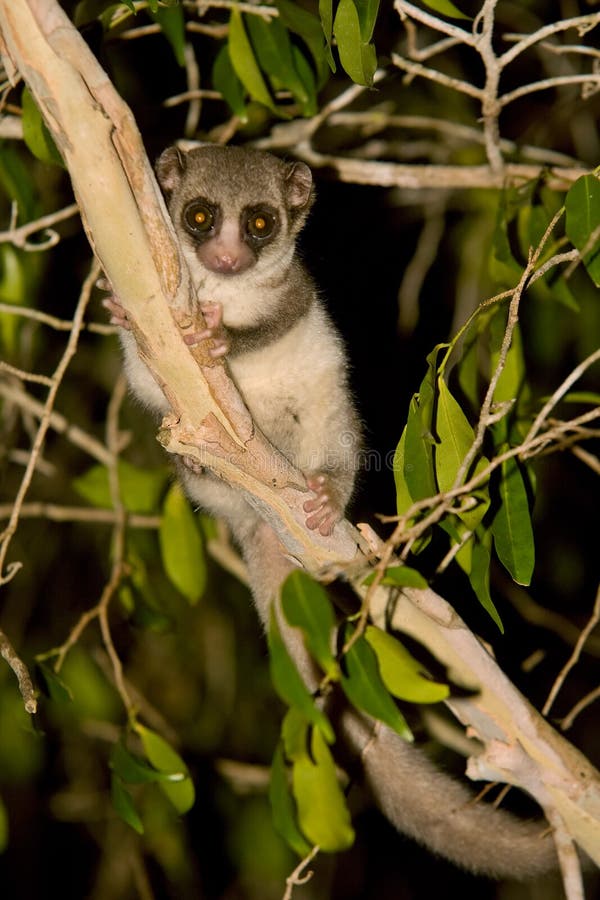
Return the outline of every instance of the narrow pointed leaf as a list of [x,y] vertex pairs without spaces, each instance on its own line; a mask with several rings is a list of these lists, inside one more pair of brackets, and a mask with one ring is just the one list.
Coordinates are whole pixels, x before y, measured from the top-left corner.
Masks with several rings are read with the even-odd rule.
[[381,677],[375,653],[362,635],[353,645],[344,657],[347,674],[342,673],[342,687],[347,697],[354,706],[386,724],[407,740],[412,740],[412,735],[405,720],[390,695]]
[[308,47],[314,62],[318,86],[322,86],[328,75],[328,59],[322,26],[320,19],[292,0],[276,0],[276,5],[279,11],[282,24],[288,29],[298,35]]
[[306,754],[293,763],[293,789],[298,811],[300,827],[312,845],[318,845],[324,852],[338,852],[351,846],[354,840],[354,834],[345,798],[338,782],[335,765],[328,747],[319,729],[312,729],[311,755]]
[[354,4],[357,10],[360,26],[361,37],[364,42],[368,42],[371,40],[376,22],[380,4],[380,0],[354,0]]
[[535,562],[535,548],[527,492],[518,463],[512,458],[501,463],[501,479],[499,487],[500,507],[493,521],[492,528],[495,549],[498,557],[517,584],[530,585]]
[[470,17],[463,13],[449,0],[423,0],[426,6],[435,11],[450,18],[469,19]]
[[[428,584],[426,579],[415,569],[404,565],[388,567],[381,582],[383,585],[389,585],[403,587],[426,588]],[[362,584],[368,585],[372,583],[375,577],[375,573],[371,573]]]
[[292,707],[287,712],[282,723],[281,734],[285,758],[290,761],[297,759],[308,752],[308,746],[310,723],[304,714],[296,708]]
[[491,553],[486,534],[485,540],[476,539],[471,551],[471,568],[469,574],[471,585],[480,603],[489,614],[502,633],[504,633],[504,627],[498,612],[492,600],[490,592],[490,573]]
[[341,63],[348,75],[358,84],[371,85],[377,65],[375,47],[363,39],[358,12],[353,0],[340,0],[335,16],[333,29],[337,44]]
[[566,231],[567,235],[576,248],[584,254],[584,264],[589,274],[596,286],[600,288],[600,236],[597,237],[592,246],[588,246],[591,235],[600,227],[600,180],[594,175],[590,174],[579,177],[568,192],[565,203],[566,211]]
[[312,67],[299,47],[292,45],[292,54],[295,67],[304,87],[306,99],[301,105],[302,109],[302,115],[308,117],[315,115],[318,110],[315,77]]
[[[436,419],[436,430],[439,441],[435,448],[435,468],[438,483],[441,491],[449,491],[454,486],[458,472],[474,440],[474,432],[459,404],[452,395],[443,378],[438,377],[438,403]],[[461,519],[473,531],[481,521],[489,505],[489,498],[486,491],[483,487],[477,494],[479,501],[476,507],[459,513]],[[475,472],[480,471],[487,465],[487,460],[481,456],[474,468]]]
[[172,47],[178,66],[185,67],[185,56],[184,51],[186,39],[185,32],[185,25],[182,5],[178,4],[169,7],[159,6],[150,14],[159,25],[163,33]]
[[411,507],[414,502],[407,483],[404,470],[405,468],[406,426],[405,426],[395,452],[393,462],[393,469],[396,491],[396,502],[397,514],[401,516]]
[[64,163],[50,132],[47,127],[40,111],[28,89],[24,88],[22,94],[22,107],[23,113],[22,118],[23,138],[31,153],[43,162],[48,164],[57,165],[64,168]]
[[113,746],[110,756],[109,764],[111,768],[122,781],[131,784],[166,781],[177,782],[182,781],[186,776],[183,771],[173,773],[161,772],[150,766],[140,757],[129,752],[122,741],[117,741]]
[[165,570],[170,580],[191,604],[195,604],[203,594],[206,586],[207,568],[202,538],[190,505],[181,488],[175,483],[168,493],[164,503],[159,533],[159,539],[162,559]]
[[184,775],[180,781],[162,781],[158,784],[174,806],[178,813],[183,814],[193,806],[195,799],[195,790],[186,765],[178,753],[169,745],[167,741],[155,732],[137,722],[135,729],[141,739],[145,754],[152,765],[160,772],[172,775]]
[[310,846],[302,834],[297,824],[297,813],[295,801],[293,796],[281,745],[278,743],[271,766],[271,775],[269,789],[269,799],[271,804],[274,827],[292,849],[301,857],[305,857],[310,851]]
[[231,12],[229,28],[229,53],[233,69],[252,97],[273,111],[277,111],[273,100],[256,60],[253,49],[247,35],[240,11],[234,7]]
[[60,703],[65,703],[72,702],[73,698],[73,694],[69,686],[55,673],[51,667],[42,662],[38,662],[36,666],[37,673],[45,693],[53,700]]
[[[142,469],[122,460],[118,463],[118,475],[120,496],[124,506],[129,512],[146,513],[156,512],[168,475],[166,468]],[[105,466],[95,465],[81,476],[73,480],[73,487],[82,497],[95,506],[102,508],[111,508],[112,502],[108,472]]]
[[421,400],[416,394],[411,401],[407,421],[404,448],[404,467],[403,476],[413,501],[437,495],[437,488],[434,474],[433,451],[433,438],[430,430],[423,421]]
[[308,649],[325,673],[335,679],[339,678],[339,669],[331,648],[331,639],[335,623],[333,611],[328,595],[321,585],[301,570],[294,570],[286,579],[281,590],[281,603],[284,614],[289,624],[302,629]]
[[444,380],[439,377],[438,382],[439,395],[436,422],[436,429],[440,442],[436,447],[436,473],[440,490],[448,492],[454,485],[458,471],[466,455],[473,443],[474,433],[464,413],[450,392]]
[[330,48],[331,46],[333,27],[333,0],[319,0],[319,12],[324,36],[328,47]]
[[212,81],[214,89],[220,92],[232,111],[240,120],[245,125],[248,120],[248,115],[245,102],[245,92],[244,87],[233,68],[230,57],[228,45],[226,43],[221,49],[214,62],[212,73]]
[[382,680],[390,693],[402,700],[418,703],[437,703],[447,698],[450,692],[448,685],[435,682],[424,676],[422,666],[395,637],[373,626],[368,626],[364,635],[376,655]]
[[277,18],[267,22],[258,16],[250,15],[247,21],[247,27],[252,46],[261,68],[278,87],[288,89],[299,103],[307,102],[308,97],[303,83],[296,70],[289,33]]
[[286,648],[279,629],[275,612],[273,610],[268,638],[271,676],[274,686],[278,694],[284,702],[302,712],[305,717],[322,731],[328,742],[332,743],[335,739],[335,735],[327,717],[315,704],[314,700],[303,681]]
[[114,809],[122,820],[136,831],[140,835],[144,833],[144,826],[130,794],[126,789],[120,779],[114,774],[111,779],[111,796]]
[[[517,323],[513,333],[513,338],[506,358],[504,367],[499,377],[493,399],[498,403],[513,400],[517,400],[521,392],[526,374],[523,348],[520,330]],[[495,316],[491,323],[490,332],[491,355],[490,362],[491,372],[495,371],[498,363],[500,350],[505,330],[505,316]]]

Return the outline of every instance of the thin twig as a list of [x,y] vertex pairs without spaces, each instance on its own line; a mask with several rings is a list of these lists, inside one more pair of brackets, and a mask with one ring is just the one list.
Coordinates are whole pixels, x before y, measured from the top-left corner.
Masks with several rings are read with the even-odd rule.
[[580,713],[594,702],[600,698],[600,685],[582,698],[573,708],[570,713],[561,720],[560,726],[563,731],[568,730],[572,725],[575,719]]
[[76,425],[72,424],[60,413],[53,411],[47,414],[46,405],[37,400],[14,384],[7,384],[0,382],[0,395],[25,411],[42,420],[47,420],[48,425],[55,431],[64,436],[73,444],[83,450],[99,462],[105,465],[109,463],[109,454],[105,445]]
[[596,594],[593,611],[587,624],[582,631],[570,657],[567,662],[561,670],[554,683],[542,711],[543,716],[547,716],[553,704],[569,673],[579,660],[584,645],[591,632],[600,619],[600,585]]
[[523,442],[525,444],[529,443],[537,433],[541,427],[543,423],[548,417],[551,411],[567,392],[574,383],[581,378],[583,374],[591,365],[600,360],[600,349],[598,349],[583,360],[564,380],[554,392],[544,405],[536,417],[529,430]]
[[[78,522],[82,523],[115,525],[118,517],[114,509],[104,509],[88,507],[70,506],[61,506],[57,504],[39,502],[23,503],[21,509],[20,518],[42,518],[58,522]],[[133,528],[148,529],[158,529],[162,517],[157,516],[131,513],[128,517],[128,526]],[[12,504],[1,504],[0,509],[0,520],[10,517],[12,509]]]
[[[0,313],[10,315],[14,315],[31,319],[60,331],[70,331],[72,327],[72,321],[61,319],[43,312],[34,308],[26,307],[5,303],[0,303]],[[104,335],[118,334],[118,326],[100,323],[90,322],[83,325],[81,330],[84,330]]]
[[320,846],[314,846],[304,859],[298,865],[290,875],[286,879],[286,888],[282,900],[291,900],[294,888],[307,883],[313,876],[313,872],[309,871],[304,874],[303,873],[306,868],[312,861],[320,851]]
[[20,692],[23,699],[26,711],[33,716],[37,711],[37,704],[36,693],[28,670],[25,664],[16,653],[11,643],[5,633],[0,628],[0,654],[8,664],[15,674],[17,678]]
[[[51,226],[72,217],[78,213],[79,209],[78,205],[74,203],[60,210],[15,228],[0,232],[0,243],[10,242],[15,246],[31,252],[36,252],[48,249],[56,245],[60,239],[59,235],[51,229]],[[48,229],[48,235],[44,240],[29,244],[28,238],[32,235]]]
[[65,349],[53,375],[53,383],[48,392],[38,430],[32,446],[30,460],[25,470],[15,501],[13,511],[0,543],[0,584],[9,583],[22,565],[17,562],[10,563],[4,573],[4,565],[11,540],[17,529],[20,510],[30,485],[35,470],[37,459],[41,452],[51,420],[53,408],[58,390],[69,365],[76,351],[85,311],[94,285],[98,277],[99,271],[98,263],[94,260],[89,274],[84,282],[73,319],[73,325]]

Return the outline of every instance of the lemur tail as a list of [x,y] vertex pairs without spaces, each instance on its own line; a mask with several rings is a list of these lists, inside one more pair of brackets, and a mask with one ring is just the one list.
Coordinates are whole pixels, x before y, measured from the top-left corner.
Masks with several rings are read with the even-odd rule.
[[355,751],[362,747],[361,765],[368,788],[382,811],[399,830],[459,866],[479,874],[497,878],[527,879],[557,868],[557,859],[552,838],[544,824],[522,821],[505,811],[496,809],[484,802],[475,802],[471,791],[457,780],[437,769],[421,751],[406,742],[385,726],[378,727],[376,734],[372,734],[372,725],[349,710],[342,718],[342,728],[348,743]]

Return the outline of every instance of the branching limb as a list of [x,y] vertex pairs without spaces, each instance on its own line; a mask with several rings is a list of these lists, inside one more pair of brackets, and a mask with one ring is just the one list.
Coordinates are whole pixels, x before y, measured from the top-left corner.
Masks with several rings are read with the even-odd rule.
[[31,482],[35,469],[37,460],[41,452],[50,423],[53,408],[58,390],[69,365],[76,351],[85,311],[94,285],[98,277],[99,267],[95,262],[84,283],[73,319],[71,332],[61,359],[52,376],[52,385],[49,389],[43,408],[42,418],[31,451],[31,455],[22,480],[8,525],[0,537],[0,585],[6,583],[12,579],[20,567],[20,563],[12,562],[3,570],[11,540],[17,529],[20,511]]
[[17,678],[20,692],[23,699],[26,711],[30,714],[35,714],[37,710],[37,703],[36,692],[27,668],[25,664],[16,653],[11,643],[8,638],[2,630],[0,630],[0,654],[14,672]]

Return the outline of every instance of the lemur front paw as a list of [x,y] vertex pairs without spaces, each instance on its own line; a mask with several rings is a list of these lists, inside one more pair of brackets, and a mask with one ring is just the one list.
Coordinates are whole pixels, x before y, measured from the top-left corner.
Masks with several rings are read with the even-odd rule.
[[[111,293],[102,300],[102,305],[110,312],[110,323],[123,328],[127,330],[131,330],[131,326],[128,319],[126,311],[114,294]],[[110,283],[104,276],[97,280],[96,285],[100,290],[108,291],[112,290]]]
[[342,510],[335,496],[335,491],[328,476],[320,472],[306,477],[307,486],[315,493],[315,497],[308,500],[303,504],[304,511],[309,514],[306,519],[306,526],[312,530],[318,530],[321,535],[328,536],[332,534],[335,525],[342,517]]
[[181,461],[186,468],[193,473],[197,475],[201,475],[205,473],[205,468],[196,458],[187,456],[182,456]]
[[209,350],[209,355],[213,358],[217,358],[227,355],[230,349],[230,343],[226,328],[223,324],[223,311],[222,304],[218,302],[206,302],[200,304],[200,308],[205,320],[207,328],[202,331],[184,336],[185,343],[192,346],[203,340],[209,339],[213,339],[213,345]]

